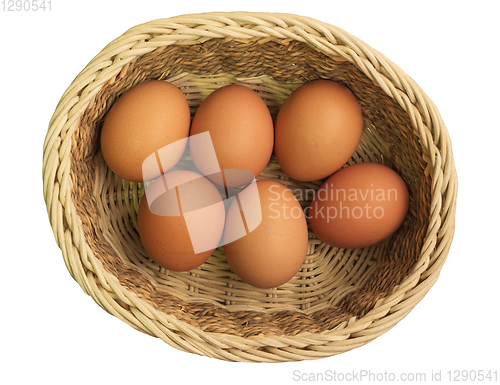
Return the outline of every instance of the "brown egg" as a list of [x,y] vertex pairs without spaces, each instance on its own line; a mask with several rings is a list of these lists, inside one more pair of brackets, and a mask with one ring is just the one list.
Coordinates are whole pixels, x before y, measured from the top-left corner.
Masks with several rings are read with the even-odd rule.
[[207,260],[218,246],[223,232],[225,219],[225,211],[221,196],[216,187],[206,178],[196,173],[189,171],[172,171],[156,179],[148,188],[140,203],[137,217],[139,234],[142,243],[149,256],[159,265],[167,269],[175,271],[185,271],[193,269],[199,266]]
[[[188,137],[190,124],[190,113],[188,104],[183,94],[177,87],[166,81],[153,80],[137,84],[124,93],[113,105],[107,114],[102,128],[100,141],[103,158],[111,170],[121,178],[135,182],[151,180],[168,171],[178,162],[185,148],[186,141],[176,142]],[[159,157],[161,164],[161,169],[156,161],[156,153],[167,145],[171,145]],[[143,178],[143,164],[149,156],[154,161],[151,167],[145,168]]]
[[271,288],[279,286],[289,281],[300,269],[304,262],[307,250],[308,240],[308,234],[307,223],[301,206],[291,191],[281,184],[273,181],[265,180],[260,180],[251,184],[238,194],[237,199],[233,201],[228,211],[223,239],[226,258],[231,268],[238,277],[250,285],[260,288]]
[[300,181],[313,181],[325,178],[332,174],[343,166],[354,153],[360,140],[363,128],[363,120],[360,106],[354,94],[345,86],[330,80],[317,80],[306,83],[294,91],[285,101],[279,111],[275,125],[275,153],[279,164],[284,172],[294,179]]
[[409,205],[409,194],[405,183],[395,171],[388,167],[375,163],[359,163],[344,168],[327,179],[314,196],[308,215],[312,229],[319,239],[333,246],[341,248],[360,248],[373,245],[389,237],[401,226],[407,213]]
[[[193,119],[190,134],[192,136],[205,132],[209,132],[218,161],[221,170],[230,169],[248,170],[256,177],[262,172],[268,163],[272,153],[274,141],[274,130],[271,115],[265,103],[257,93],[246,87],[238,85],[229,85],[220,88],[210,94],[201,104],[197,110]],[[213,175],[211,159],[208,159],[207,148],[191,141],[190,146],[193,162],[200,171],[216,183],[223,186],[223,181],[220,176]],[[235,183],[226,183],[227,188],[245,184],[251,181],[245,180],[241,184]]]

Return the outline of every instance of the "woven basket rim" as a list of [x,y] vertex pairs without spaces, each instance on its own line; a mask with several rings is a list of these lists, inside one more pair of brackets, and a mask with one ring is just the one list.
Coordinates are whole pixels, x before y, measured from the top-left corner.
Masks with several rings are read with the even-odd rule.
[[[249,12],[213,12],[183,15],[153,20],[130,28],[102,49],[75,78],[62,96],[50,121],[43,149],[43,172],[44,198],[56,241],[61,250],[69,272],[87,294],[106,310],[138,330],[158,337],[178,349],[231,361],[285,361],[320,358],[363,345],[387,331],[408,314],[434,284],[446,259],[453,236],[457,189],[457,177],[448,132],[434,104],[413,80],[383,55],[360,40],[339,28],[312,18],[285,13]],[[392,292],[361,318],[351,320],[340,328],[322,333],[303,333],[292,336],[257,336],[245,337],[204,331],[170,315],[159,312],[132,292],[120,286],[116,277],[106,271],[87,245],[82,227],[70,194],[72,182],[68,175],[72,135],[79,118],[103,85],[119,73],[123,67],[145,52],[149,52],[165,42],[144,39],[153,33],[162,33],[176,43],[187,44],[191,41],[227,37],[238,39],[260,38],[290,38],[306,43],[326,55],[349,61],[357,67],[408,113],[427,156],[428,170],[433,179],[431,214],[434,221],[429,228],[419,259],[412,272]],[[126,315],[109,296],[107,292],[113,292],[132,309]],[[308,345],[314,345],[315,341],[319,344],[331,343],[329,351],[325,352],[304,349]],[[157,320],[164,325],[171,325],[173,332],[159,328]],[[273,346],[272,353],[259,348]],[[167,33],[172,29],[178,34]]]

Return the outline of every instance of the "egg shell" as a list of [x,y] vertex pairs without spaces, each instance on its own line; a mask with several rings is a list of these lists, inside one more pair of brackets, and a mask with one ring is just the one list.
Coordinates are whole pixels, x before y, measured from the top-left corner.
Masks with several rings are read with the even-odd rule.
[[[277,287],[287,282],[296,275],[303,265],[306,256],[308,243],[308,233],[307,224],[303,210],[299,203],[291,191],[280,183],[267,180],[257,180],[256,184],[259,196],[257,203],[249,195],[251,191],[247,188],[240,192],[237,199],[232,203],[228,211],[224,236],[224,247],[226,258],[231,268],[239,278],[249,284],[258,288],[270,288]],[[227,243],[227,239],[234,239],[231,233],[238,230],[241,218],[246,219],[245,228],[249,227],[250,218],[255,217],[257,213],[261,213],[261,223],[252,231],[235,241]]]
[[328,177],[343,166],[355,152],[363,131],[363,121],[362,112],[358,101],[354,95],[345,85],[329,80],[316,80],[304,84],[292,92],[280,108],[275,125],[275,153],[279,164],[283,171],[292,178],[299,181],[315,181]]
[[215,186],[206,178],[196,173],[189,171],[173,171],[156,179],[148,188],[140,203],[137,217],[139,234],[142,243],[149,256],[159,265],[167,269],[175,271],[188,271],[201,265],[211,256],[220,242],[224,227],[225,219],[225,210],[221,195]]
[[[100,141],[103,158],[111,170],[121,178],[134,182],[141,182],[151,180],[168,171],[178,162],[185,148],[186,142],[181,142],[174,146],[172,144],[188,137],[191,118],[188,103],[182,92],[174,85],[166,81],[153,80],[137,84],[120,96],[107,113],[102,127]],[[143,164],[148,157],[168,145],[172,145],[167,150],[162,152],[161,167],[155,161],[153,167],[143,171]]]
[[[251,89],[240,85],[227,85],[216,90],[203,100],[193,118],[190,134],[192,136],[209,131],[221,171],[228,169],[235,169],[250,170],[256,178],[264,169],[271,158],[274,142],[274,129],[272,119],[269,110],[261,97]],[[223,176],[215,175],[211,176],[212,172],[209,168],[210,162],[206,158],[206,147],[199,149],[195,142],[191,142],[191,153],[194,163],[199,170],[217,184],[224,186]],[[245,183],[237,184],[226,183],[226,187],[235,187]]]
[[316,193],[312,201],[308,215],[310,222],[311,228],[319,239],[332,246],[342,248],[359,248],[371,246],[391,236],[403,223],[409,207],[409,192],[403,179],[392,169],[383,165],[375,163],[360,163],[345,167],[327,179]]

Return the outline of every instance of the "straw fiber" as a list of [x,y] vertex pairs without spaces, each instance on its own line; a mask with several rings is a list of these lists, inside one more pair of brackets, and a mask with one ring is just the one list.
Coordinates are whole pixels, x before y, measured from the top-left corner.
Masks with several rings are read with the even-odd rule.
[[[457,187],[457,181],[449,135],[436,107],[413,80],[381,54],[339,28],[308,18],[285,14],[235,12],[188,15],[153,21],[132,28],[103,49],[74,80],[62,97],[50,122],[44,146],[43,172],[44,194],[51,226],[69,272],[85,291],[105,310],[140,331],[160,338],[177,349],[229,361],[278,362],[321,358],[341,353],[365,344],[387,331],[408,314],[425,295],[437,279],[453,238]],[[320,78],[336,80],[350,88],[361,103],[365,124],[362,140],[349,163],[378,162],[390,166],[402,176],[410,190],[410,209],[403,225],[390,239],[366,249],[337,249],[321,243],[310,230],[308,251],[303,267],[291,281],[276,289],[256,289],[242,282],[230,270],[221,247],[201,267],[189,272],[172,272],[161,268],[149,258],[142,246],[137,231],[137,209],[144,190],[144,185],[121,180],[108,169],[99,149],[99,133],[107,112],[120,95],[136,84],[153,78],[169,81],[181,89],[189,102],[192,114],[209,93],[225,84],[242,84],[255,90],[267,104],[274,120],[282,103],[291,92],[305,82]],[[282,171],[273,157],[259,179],[277,180],[292,190],[305,209],[322,181],[303,183],[292,180]]]

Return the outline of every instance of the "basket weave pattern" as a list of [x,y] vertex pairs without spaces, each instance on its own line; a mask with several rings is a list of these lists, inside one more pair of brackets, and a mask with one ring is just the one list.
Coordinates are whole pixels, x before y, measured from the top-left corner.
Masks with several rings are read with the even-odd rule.
[[[52,118],[44,145],[43,179],[45,200],[52,228],[70,274],[101,307],[138,330],[161,339],[178,349],[229,361],[289,361],[326,357],[361,346],[387,331],[408,314],[437,280],[453,238],[457,184],[450,139],[437,109],[415,82],[381,54],[338,28],[312,19],[293,15],[237,12],[188,15],[153,21],[134,27],[105,47],[76,78],[62,97]],[[403,177],[410,191],[410,209],[403,225],[391,239],[369,248],[349,250],[333,248],[321,242],[310,231],[308,252],[302,269],[291,281],[277,289],[258,289],[241,282],[228,267],[222,247],[204,264],[191,272],[172,272],[161,268],[148,257],[137,234],[137,209],[145,186],[121,180],[109,170],[100,153],[99,134],[106,113],[121,94],[137,83],[153,79],[162,79],[173,83],[184,92],[193,114],[204,98],[217,88],[229,84],[242,84],[255,90],[267,104],[274,120],[282,103],[291,92],[305,82],[320,78],[333,79],[348,86],[361,103],[365,124],[362,140],[349,163],[378,162],[392,167]],[[307,207],[321,181],[306,183],[294,181],[284,174],[273,157],[259,179],[275,179],[295,192],[303,207]]]

